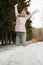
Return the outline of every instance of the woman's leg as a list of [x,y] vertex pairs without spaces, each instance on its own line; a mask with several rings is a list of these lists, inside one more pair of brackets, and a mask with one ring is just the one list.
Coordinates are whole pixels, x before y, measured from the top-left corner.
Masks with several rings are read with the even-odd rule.
[[23,47],[24,46],[26,45],[26,32],[22,32],[21,39]]
[[18,31],[16,34],[16,43],[15,43],[18,47],[20,44],[20,35]]

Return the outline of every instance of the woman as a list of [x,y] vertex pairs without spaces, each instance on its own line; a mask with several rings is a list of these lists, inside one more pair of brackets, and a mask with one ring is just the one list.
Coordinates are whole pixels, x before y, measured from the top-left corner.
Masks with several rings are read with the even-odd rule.
[[27,45],[26,42],[26,33],[25,24],[28,19],[32,17],[32,15],[33,15],[39,10],[36,10],[32,13],[28,15],[27,14],[26,12],[28,11],[24,8],[20,13],[18,13],[17,6],[19,4],[17,4],[13,7],[15,7],[15,10],[16,22],[15,30],[16,34],[16,45],[20,45],[22,43],[23,46]]

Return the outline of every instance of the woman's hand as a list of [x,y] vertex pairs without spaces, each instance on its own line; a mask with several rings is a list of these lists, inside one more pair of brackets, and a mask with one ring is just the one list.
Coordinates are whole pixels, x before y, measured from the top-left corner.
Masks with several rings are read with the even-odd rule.
[[13,6],[16,7],[19,5],[17,4],[15,5]]
[[40,11],[38,10],[37,8],[34,12],[35,13]]

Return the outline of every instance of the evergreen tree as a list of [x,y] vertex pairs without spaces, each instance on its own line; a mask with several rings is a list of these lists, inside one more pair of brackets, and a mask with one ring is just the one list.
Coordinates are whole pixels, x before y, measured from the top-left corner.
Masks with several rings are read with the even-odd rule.
[[[12,23],[15,22],[16,19],[14,11],[14,5],[18,3],[18,9],[19,13],[23,8],[26,8],[31,5],[29,4],[30,0],[26,1],[27,0],[0,0],[0,31],[3,31],[1,32],[6,33],[5,37],[6,35],[6,40],[7,38],[7,33],[10,32],[14,31],[15,25]],[[27,26],[29,26],[28,31],[30,28],[30,23],[32,22],[28,22],[28,25],[26,23],[26,27]],[[28,21],[30,21],[29,19]],[[7,42],[6,41],[6,43],[7,43]]]

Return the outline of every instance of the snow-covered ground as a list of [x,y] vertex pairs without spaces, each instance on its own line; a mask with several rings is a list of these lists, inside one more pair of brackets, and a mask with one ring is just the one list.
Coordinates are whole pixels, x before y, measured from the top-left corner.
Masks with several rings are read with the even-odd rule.
[[1,47],[0,45],[0,65],[43,65],[43,42],[39,42],[34,44],[29,44],[26,46],[19,46],[11,45],[3,46]]

